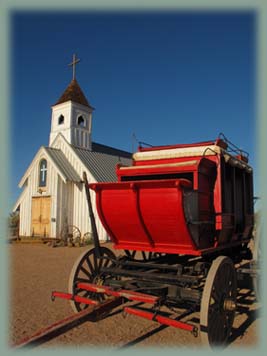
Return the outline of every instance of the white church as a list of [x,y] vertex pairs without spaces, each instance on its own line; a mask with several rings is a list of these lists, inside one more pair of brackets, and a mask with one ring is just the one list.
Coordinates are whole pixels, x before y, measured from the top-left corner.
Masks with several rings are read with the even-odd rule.
[[[22,191],[12,211],[20,211],[19,237],[41,237],[60,238],[63,230],[67,225],[71,229],[78,230],[81,236],[91,233],[86,196],[82,179],[82,175],[85,170],[89,182],[117,181],[115,170],[117,164],[130,165],[132,155],[128,152],[97,143],[92,142],[92,118],[93,108],[83,93],[75,77],[75,64],[79,62],[74,57],[72,62],[73,70],[73,79],[59,99],[52,107],[51,128],[48,146],[41,146],[20,181],[19,186]],[[98,217],[96,210],[94,192],[90,190],[97,228],[100,240],[107,240],[108,236]]]

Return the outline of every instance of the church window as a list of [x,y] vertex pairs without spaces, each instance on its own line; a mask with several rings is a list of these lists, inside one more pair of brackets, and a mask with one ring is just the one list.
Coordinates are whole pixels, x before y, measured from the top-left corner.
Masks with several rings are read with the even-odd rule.
[[82,115],[81,114],[78,118],[77,122],[78,126],[86,127],[84,126],[86,126],[86,122]]
[[40,162],[39,167],[39,185],[40,187],[44,187],[46,186],[47,176],[47,161],[44,159],[43,158]]
[[62,115],[60,115],[58,119],[58,125],[60,125],[64,123],[64,116]]

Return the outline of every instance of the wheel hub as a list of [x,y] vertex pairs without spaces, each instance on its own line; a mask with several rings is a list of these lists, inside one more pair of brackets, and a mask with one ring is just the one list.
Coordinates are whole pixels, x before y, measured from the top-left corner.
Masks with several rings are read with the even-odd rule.
[[223,303],[223,307],[224,311],[228,311],[230,312],[235,311],[237,306],[236,303],[233,299],[229,298],[225,298]]

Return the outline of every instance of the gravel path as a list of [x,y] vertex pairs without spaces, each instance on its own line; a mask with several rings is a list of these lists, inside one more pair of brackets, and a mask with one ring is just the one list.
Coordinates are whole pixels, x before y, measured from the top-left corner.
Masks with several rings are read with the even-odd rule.
[[[10,333],[10,344],[13,344],[58,320],[67,317],[73,313],[68,301],[58,299],[52,303],[51,298],[52,290],[67,291],[68,279],[72,266],[77,258],[87,247],[60,247],[54,248],[41,244],[11,244],[9,248],[10,254],[10,321],[9,329]],[[44,348],[60,345],[79,346],[100,346],[120,348],[128,347],[169,346],[199,348],[201,344],[200,336],[196,338],[189,332],[160,325],[156,323],[130,315],[124,316],[120,306],[110,316],[96,323],[86,322],[37,347]],[[249,346],[253,347],[257,345],[260,317],[260,307],[255,301],[252,291],[242,289],[239,295],[239,300],[244,308],[238,310],[235,320],[233,334],[231,338],[230,348]],[[187,320],[198,323],[198,314],[188,316]]]

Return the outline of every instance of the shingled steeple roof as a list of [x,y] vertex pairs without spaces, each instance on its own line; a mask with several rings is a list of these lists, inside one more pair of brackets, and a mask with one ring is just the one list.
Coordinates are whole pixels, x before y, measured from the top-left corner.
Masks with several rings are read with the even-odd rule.
[[74,77],[64,92],[59,99],[54,105],[57,105],[65,102],[70,101],[84,105],[93,109],[93,108],[89,103],[82,91],[76,79]]

